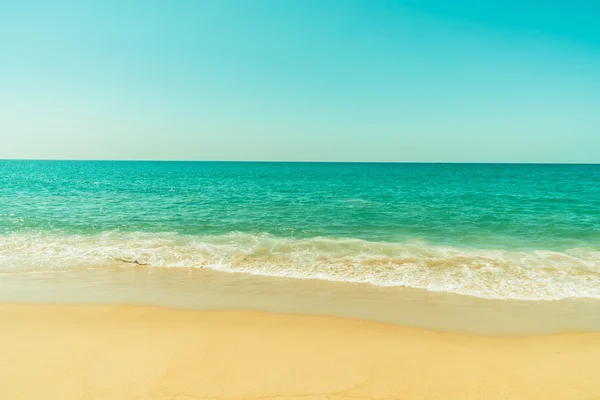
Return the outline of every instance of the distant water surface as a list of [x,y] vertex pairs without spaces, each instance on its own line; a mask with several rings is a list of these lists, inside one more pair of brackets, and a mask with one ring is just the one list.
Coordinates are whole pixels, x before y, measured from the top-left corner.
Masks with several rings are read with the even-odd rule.
[[104,267],[122,263],[179,268],[206,268],[263,275],[370,283],[381,286],[402,286],[499,299],[550,300],[566,298],[600,298],[600,165],[408,164],[176,162],[0,161],[0,274]]

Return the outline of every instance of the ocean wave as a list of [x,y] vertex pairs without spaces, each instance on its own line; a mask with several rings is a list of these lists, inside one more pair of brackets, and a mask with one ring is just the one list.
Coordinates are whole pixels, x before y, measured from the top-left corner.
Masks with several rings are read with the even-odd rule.
[[600,298],[600,248],[573,248],[565,251],[535,250],[531,251],[472,249],[434,245],[422,242],[386,243],[354,239],[324,238],[299,239],[237,233],[214,236],[183,235],[164,233],[129,233],[109,232],[96,235],[56,235],[37,233],[23,233],[0,236],[0,274],[60,271],[75,269],[104,267],[127,264],[180,268],[204,268],[269,276],[365,283],[380,286],[400,286],[486,298],[530,300],[556,300],[568,298]]

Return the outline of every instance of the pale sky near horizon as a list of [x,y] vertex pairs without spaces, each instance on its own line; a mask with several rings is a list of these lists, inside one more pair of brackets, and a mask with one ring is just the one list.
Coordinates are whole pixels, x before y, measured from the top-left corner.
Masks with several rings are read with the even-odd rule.
[[600,3],[593,1],[518,1],[486,2],[478,0],[306,0],[104,1],[98,2],[25,0],[0,2],[0,158],[265,160],[503,162],[600,162]]

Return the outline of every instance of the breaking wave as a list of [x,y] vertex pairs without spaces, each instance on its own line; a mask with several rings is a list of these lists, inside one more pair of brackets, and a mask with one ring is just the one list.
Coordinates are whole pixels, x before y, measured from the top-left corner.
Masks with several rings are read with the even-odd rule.
[[240,233],[212,236],[146,233],[129,233],[109,232],[95,235],[63,235],[36,233],[18,233],[0,236],[0,274],[55,271],[132,264],[150,267],[203,268],[268,276],[364,283],[380,286],[400,286],[486,298],[530,300],[557,300],[567,298],[600,298],[600,248],[574,248],[559,252],[547,250],[508,250],[472,249],[434,245],[422,242],[391,243],[339,238],[312,238],[304,239],[284,238],[265,234],[255,235]]

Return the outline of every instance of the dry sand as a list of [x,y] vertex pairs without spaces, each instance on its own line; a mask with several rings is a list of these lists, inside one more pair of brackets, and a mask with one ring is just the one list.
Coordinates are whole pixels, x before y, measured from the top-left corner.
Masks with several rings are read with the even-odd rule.
[[287,398],[322,399],[600,399],[600,333],[579,333],[518,338],[482,337],[432,332],[358,320],[324,317],[283,315],[241,311],[188,311],[146,306],[69,306],[0,304],[0,399],[47,399],[54,400],[85,399],[283,399]]

